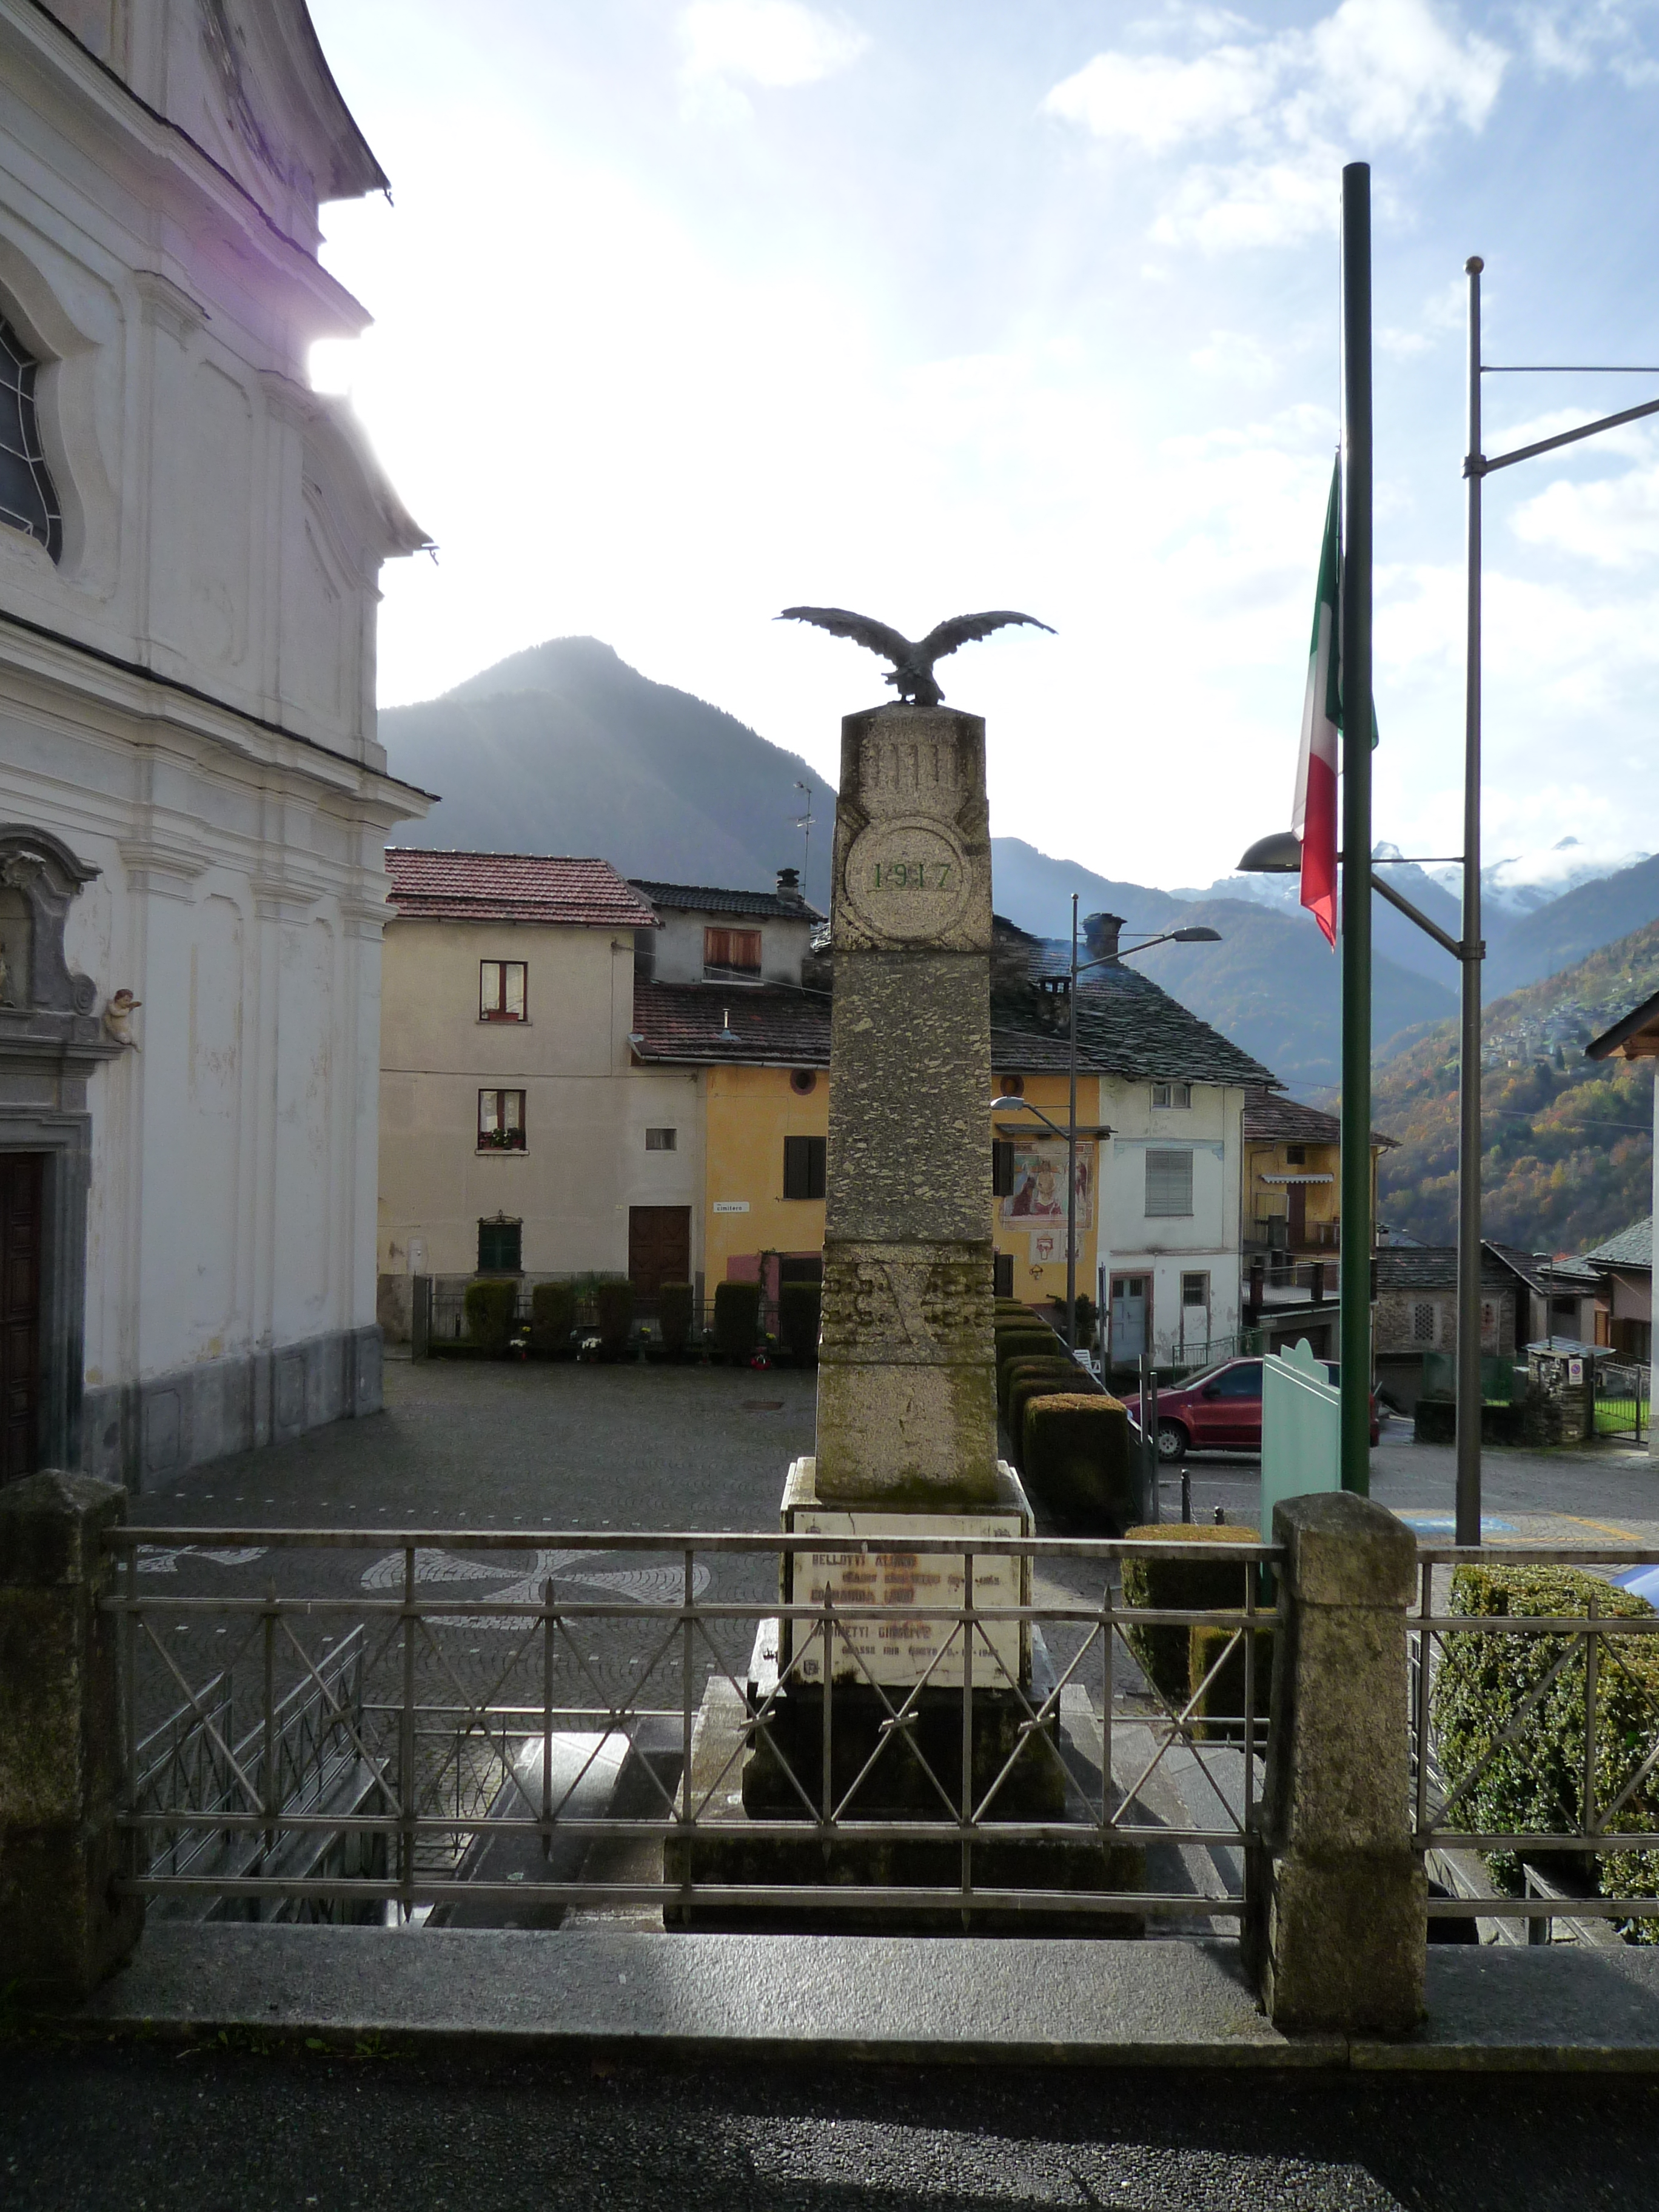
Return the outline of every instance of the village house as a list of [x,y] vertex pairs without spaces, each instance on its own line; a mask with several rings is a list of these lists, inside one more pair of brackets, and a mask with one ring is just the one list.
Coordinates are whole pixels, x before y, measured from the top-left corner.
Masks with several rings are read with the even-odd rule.
[[[1240,1326],[1240,1234],[1245,1098],[1277,1085],[1271,1073],[1116,956],[1120,920],[1095,915],[1087,922],[1089,958],[1106,961],[1079,985],[1078,1284],[1102,1309],[1106,1363],[1121,1367],[1152,1352],[1162,1362],[1188,1364],[1234,1352]],[[1035,1304],[1063,1300],[1066,1279],[1065,1139],[1031,1115],[1005,1109],[994,1119],[998,1291]],[[1018,1096],[1063,1129],[1068,1111],[1068,977],[1052,973],[1040,941],[999,919],[993,960],[992,1052],[997,1095]]]
[[1651,1214],[1583,1255],[1584,1266],[1595,1270],[1602,1285],[1596,1316],[1596,1342],[1607,1346],[1620,1358],[1650,1364],[1652,1344],[1652,1218]]
[[369,317],[319,261],[320,204],[383,191],[387,181],[339,95],[301,0],[216,0],[213,7],[0,3],[0,1479],[58,1463],[149,1489],[185,1467],[380,1405],[374,1255],[382,851],[388,830],[429,801],[389,776],[375,728],[374,645],[380,564],[426,542],[378,468],[346,404],[308,386],[312,342],[359,334]]
[[801,986],[813,930],[821,921],[786,870],[773,893],[628,882],[604,860],[394,849],[387,854],[393,918],[386,928],[383,1011],[380,1306],[389,1336],[409,1334],[414,1276],[428,1275],[453,1291],[475,1273],[549,1278],[625,1273],[647,1301],[665,1282],[764,1281],[769,1286],[821,1273],[829,1024],[826,999]]

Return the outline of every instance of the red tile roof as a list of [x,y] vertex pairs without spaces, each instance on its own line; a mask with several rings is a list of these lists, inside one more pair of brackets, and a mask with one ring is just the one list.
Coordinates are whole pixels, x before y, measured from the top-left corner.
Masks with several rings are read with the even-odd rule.
[[386,853],[391,903],[397,917],[482,921],[526,921],[598,928],[657,927],[656,915],[610,863],[600,859],[495,854],[391,848]]
[[[1246,1141],[1289,1141],[1328,1146],[1340,1145],[1340,1124],[1339,1117],[1286,1097],[1273,1095],[1260,1088],[1247,1089],[1243,1116],[1243,1136]],[[1370,1139],[1373,1146],[1397,1149],[1397,1141],[1373,1129]]]
[[[636,981],[634,996],[635,1054],[641,1061],[720,1065],[769,1065],[827,1068],[830,1063],[830,1009],[827,999],[787,988],[665,984]],[[729,1026],[730,1040],[720,1034]]]

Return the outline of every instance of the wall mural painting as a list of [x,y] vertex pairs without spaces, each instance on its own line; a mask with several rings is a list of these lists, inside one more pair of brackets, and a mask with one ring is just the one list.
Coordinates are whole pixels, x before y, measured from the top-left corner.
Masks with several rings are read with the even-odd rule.
[[[1063,1255],[1066,1208],[1066,1145],[1060,1139],[1015,1139],[1012,1194],[1000,1200],[1000,1226],[1032,1231],[1032,1263]],[[1079,1141],[1076,1156],[1076,1224],[1079,1237],[1092,1228],[1096,1172],[1096,1146],[1092,1141]]]

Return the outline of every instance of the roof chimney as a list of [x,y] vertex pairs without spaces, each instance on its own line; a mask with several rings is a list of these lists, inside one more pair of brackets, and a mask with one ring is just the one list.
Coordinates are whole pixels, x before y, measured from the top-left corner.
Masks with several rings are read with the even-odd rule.
[[1125,919],[1108,913],[1096,913],[1085,917],[1083,926],[1085,943],[1090,959],[1115,962],[1119,959],[1119,938]]
[[804,897],[799,887],[799,872],[792,866],[778,869],[776,878],[776,892],[780,899],[799,904],[804,903]]

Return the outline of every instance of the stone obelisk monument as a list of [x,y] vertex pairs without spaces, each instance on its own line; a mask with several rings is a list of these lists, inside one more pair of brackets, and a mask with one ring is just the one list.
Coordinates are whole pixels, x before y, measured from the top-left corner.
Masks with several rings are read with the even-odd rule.
[[823,1316],[815,1487],[819,1502],[933,1511],[992,1505],[999,1497],[993,1316],[992,1194],[989,1157],[991,876],[983,720],[945,708],[893,703],[844,720],[832,890],[833,999]]

